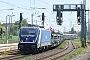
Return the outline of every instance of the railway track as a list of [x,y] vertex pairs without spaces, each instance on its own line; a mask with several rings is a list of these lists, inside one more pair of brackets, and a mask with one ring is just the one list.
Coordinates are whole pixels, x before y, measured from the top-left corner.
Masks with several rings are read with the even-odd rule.
[[[16,50],[11,50],[5,52],[8,53],[6,54],[17,53],[18,49],[14,49]],[[4,54],[5,51],[1,52],[0,51],[0,55],[4,55],[5,53]]]
[[[90,55],[89,57],[85,60],[90,60]],[[89,46],[90,46],[90,42],[87,42]]]
[[84,52],[82,52],[75,57],[70,60],[90,60],[90,42],[87,42],[87,48],[84,48]]
[[19,45],[15,44],[5,44],[7,45],[1,44],[0,47],[0,55],[3,55],[5,51],[6,52],[9,54],[10,53],[17,52],[18,51],[18,47],[17,46]]
[[74,45],[73,41],[69,41],[67,48],[63,49],[63,50],[51,55],[38,59],[39,60],[59,60],[57,59],[62,60],[60,58],[66,55],[67,54],[68,54],[74,50],[75,49],[75,45]]
[[[62,49],[56,49],[58,48],[44,52],[38,54],[32,55],[33,54],[22,55],[18,53],[14,54],[16,53],[8,54],[10,55],[2,58],[0,58],[0,60],[16,60],[14,59],[19,60],[20,60],[24,57],[28,57],[29,60],[55,60],[60,58],[64,56],[74,50],[75,46],[73,42],[71,41],[67,41],[66,47]],[[65,53],[66,50],[67,53]],[[65,54],[62,54],[63,53]],[[26,58],[26,60],[27,60],[27,59]]]
[[[0,55],[4,57],[0,57],[0,60],[13,60],[17,59],[15,60],[25,57],[29,55],[21,55],[19,51],[17,50],[11,50],[7,52],[9,54],[6,55],[2,54]],[[31,55],[30,53],[29,56]]]
[[[16,60],[24,57],[29,56],[27,55],[15,54],[17,55],[12,55],[1,58],[0,59],[1,60],[15,60],[16,58]],[[30,56],[30,54],[28,55]]]
[[6,59],[6,57],[13,54],[17,54],[18,53],[18,49],[16,48],[18,48],[16,43],[14,44],[1,44],[0,47],[0,60],[2,60]]
[[89,57],[85,60],[90,60],[90,57]]
[[[42,60],[46,59],[47,60],[47,58],[51,57],[61,52],[62,52],[68,48],[69,48],[69,41],[67,41],[67,43],[65,47],[66,48],[61,49],[57,49],[57,48],[52,50],[52,53],[50,50],[46,52],[41,53],[34,55],[30,56],[30,58],[27,58],[30,60]],[[26,60],[27,60],[27,59],[26,59]]]
[[14,57],[14,55],[18,55],[17,56],[20,54],[16,48],[15,50],[11,50],[3,52],[0,52],[0,60],[10,60],[7,58]]

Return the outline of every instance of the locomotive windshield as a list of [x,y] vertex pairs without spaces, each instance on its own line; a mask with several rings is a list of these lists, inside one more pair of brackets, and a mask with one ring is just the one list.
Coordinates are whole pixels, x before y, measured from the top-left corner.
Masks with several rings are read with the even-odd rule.
[[22,28],[21,31],[21,35],[35,35],[35,33],[36,29],[32,28]]

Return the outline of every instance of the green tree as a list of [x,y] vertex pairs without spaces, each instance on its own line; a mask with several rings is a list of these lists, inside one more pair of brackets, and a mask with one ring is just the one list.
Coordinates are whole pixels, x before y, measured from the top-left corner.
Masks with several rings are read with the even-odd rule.
[[22,20],[22,26],[28,26],[28,24],[26,20]]
[[19,25],[19,21],[15,21],[14,25]]
[[[16,35],[17,37],[18,33],[19,28],[18,30],[19,26],[19,21],[16,21],[12,26],[11,30],[12,28],[12,33],[15,37]],[[28,26],[28,24],[25,18],[23,21],[22,19],[22,26]]]
[[11,30],[12,28],[12,35],[17,36],[18,34],[18,29],[19,31],[18,26],[19,25],[14,25],[13,23]]
[[[22,19],[22,26],[28,26],[28,24],[25,18],[23,21]],[[14,25],[18,25],[19,27],[19,21],[16,21],[14,24]]]

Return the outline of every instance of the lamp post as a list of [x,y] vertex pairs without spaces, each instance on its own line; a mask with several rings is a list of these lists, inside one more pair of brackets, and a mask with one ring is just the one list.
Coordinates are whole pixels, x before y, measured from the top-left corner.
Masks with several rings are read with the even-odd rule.
[[9,16],[10,18],[10,15],[7,15],[6,18],[6,42],[8,45],[8,36],[7,25],[7,17]]
[[12,44],[12,17],[16,15],[11,15],[10,18],[11,16],[11,20],[10,31],[11,42]]
[[[8,28],[7,21],[7,17],[9,17],[9,27],[13,28],[12,27],[12,17],[16,15],[7,15],[6,17],[6,42],[8,45],[8,29],[7,28]],[[10,29],[9,34],[10,35],[12,33],[10,28],[9,31]],[[11,18],[11,25],[10,22],[10,16]]]

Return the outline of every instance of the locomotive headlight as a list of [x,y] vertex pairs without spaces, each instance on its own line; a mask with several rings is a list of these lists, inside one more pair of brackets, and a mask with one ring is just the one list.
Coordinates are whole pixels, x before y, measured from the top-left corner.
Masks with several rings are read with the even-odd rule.
[[20,40],[20,42],[23,42],[23,40]]
[[35,40],[32,40],[32,42],[35,42]]
[[59,19],[59,17],[56,17],[56,19]]

